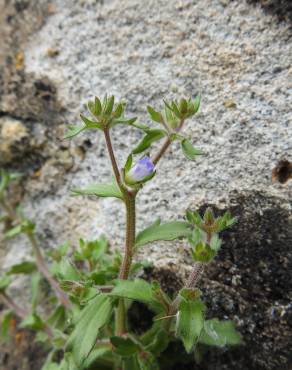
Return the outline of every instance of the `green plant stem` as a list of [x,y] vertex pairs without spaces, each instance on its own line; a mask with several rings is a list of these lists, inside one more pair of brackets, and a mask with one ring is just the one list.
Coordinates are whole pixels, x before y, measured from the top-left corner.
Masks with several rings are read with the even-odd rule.
[[[184,286],[184,288],[194,288],[197,284],[199,280],[200,279],[205,267],[205,264],[200,262],[196,262]],[[181,298],[179,294],[178,294],[170,306],[168,315],[175,315],[178,309],[179,304],[181,300]]]
[[[127,280],[129,276],[130,271],[134,252],[135,242],[136,215],[135,204],[136,193],[129,192],[125,194],[126,216],[126,237],[124,254],[122,263],[120,268],[119,277],[120,279]],[[126,331],[126,314],[125,303],[123,299],[120,299],[119,302],[116,315],[116,322],[117,334],[120,335],[124,334]]]
[[[18,318],[22,320],[26,318],[29,314],[29,312],[23,308],[17,305],[5,292],[1,292],[0,295],[0,299],[6,307],[12,311]],[[43,329],[48,336],[48,337],[53,338],[53,336],[54,336],[51,328],[46,324],[45,323],[44,329]]]
[[27,315],[28,317],[28,312],[23,308],[17,305],[5,292],[1,292],[0,294],[0,298],[4,305],[15,313],[19,318],[24,319]]
[[[172,142],[170,138],[168,138],[170,137],[166,138],[161,148],[155,156],[152,161],[154,165],[158,165],[157,164],[165,153],[169,147],[171,143]],[[177,129],[176,128],[176,132],[182,131],[181,130],[184,124],[184,119],[181,119],[181,120]]]
[[116,335],[121,336],[126,333],[127,329],[126,328],[126,312],[125,303],[124,299],[120,298],[118,302],[118,305],[116,311],[115,317],[116,325],[115,327]]
[[121,176],[120,173],[115,157],[111,141],[109,128],[105,128],[104,130],[104,134],[107,148],[112,166],[116,181],[120,188],[123,193],[125,190],[121,180]]
[[[198,282],[204,270],[205,266],[205,264],[200,262],[196,262],[184,286],[184,288],[194,288]],[[166,331],[170,330],[173,317],[177,314],[178,308],[181,301],[181,298],[179,294],[178,294],[170,306],[169,309],[166,321],[164,327]]]
[[37,243],[36,239],[33,233],[31,232],[26,234],[30,242],[35,256],[37,268],[39,270],[49,283],[56,295],[61,304],[68,309],[72,308],[71,307],[71,304],[69,299],[67,295],[60,287],[58,283],[50,272],[45,261]]
[[136,208],[135,204],[136,194],[134,191],[133,193],[129,192],[125,197],[126,213],[126,232],[125,251],[123,260],[120,269],[119,278],[124,280],[128,279],[129,274],[132,262],[132,258],[134,253],[135,240],[136,218]]
[[[205,264],[200,262],[196,262],[184,286],[184,288],[194,288],[197,284],[199,280],[200,279],[205,267]],[[181,301],[181,298],[179,294],[178,294],[169,307],[169,310],[167,315],[167,319],[165,320],[164,327],[166,331],[170,331],[172,321],[174,317],[177,313],[179,305]]]
[[171,143],[171,142],[170,138],[166,138],[161,148],[154,158],[153,159],[152,161],[154,165],[158,165],[157,164],[161,158],[167,150]]
[[[71,304],[69,299],[67,295],[60,287],[58,283],[52,275],[49,270],[45,260],[42,255],[35,237],[33,233],[31,232],[26,234],[31,244],[36,260],[36,264],[39,271],[46,279],[54,291],[61,304],[67,308],[71,308]],[[23,223],[21,217],[17,215],[15,211],[1,198],[1,204],[7,213],[11,221],[15,221],[19,223]]]
[[[124,196],[124,200],[126,208],[126,231],[125,246],[123,260],[121,265],[119,274],[119,278],[124,280],[128,279],[131,267],[133,255],[134,254],[136,221],[136,215],[135,202],[137,191],[128,190],[126,186],[122,183],[121,176],[117,163],[111,141],[109,129],[107,127],[104,131],[104,133],[106,144],[116,181],[122,192]],[[116,329],[117,335],[121,335],[125,333],[126,329],[126,314],[125,303],[123,299],[120,299],[118,305],[116,313]]]

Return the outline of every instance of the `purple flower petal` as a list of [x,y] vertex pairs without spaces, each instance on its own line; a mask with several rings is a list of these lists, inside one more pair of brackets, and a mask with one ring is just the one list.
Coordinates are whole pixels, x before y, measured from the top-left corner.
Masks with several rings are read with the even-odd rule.
[[154,165],[151,161],[151,159],[147,156],[145,156],[137,162],[135,164],[128,172],[126,177],[129,182],[139,182],[143,180],[145,178],[151,175],[154,171]]

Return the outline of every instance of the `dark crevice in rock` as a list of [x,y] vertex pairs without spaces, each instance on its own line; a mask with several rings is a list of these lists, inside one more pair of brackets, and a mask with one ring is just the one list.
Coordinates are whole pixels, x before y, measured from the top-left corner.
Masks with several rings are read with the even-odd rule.
[[271,14],[276,15],[279,20],[281,21],[285,21],[292,22],[292,4],[291,0],[247,0],[247,3],[254,4],[260,4],[260,5],[267,13]]

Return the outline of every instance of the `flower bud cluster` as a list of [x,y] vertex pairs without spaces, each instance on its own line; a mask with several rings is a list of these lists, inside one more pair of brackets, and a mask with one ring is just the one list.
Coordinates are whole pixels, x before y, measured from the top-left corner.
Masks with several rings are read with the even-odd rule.
[[221,240],[218,234],[225,229],[231,226],[236,222],[236,218],[232,218],[229,212],[227,212],[222,216],[215,218],[214,214],[211,208],[207,208],[202,219],[198,212],[192,212],[188,210],[186,216],[187,220],[194,226],[194,230],[189,238],[189,241],[192,247],[192,255],[195,261],[204,262],[206,263],[211,261],[215,256],[219,250],[221,246]]

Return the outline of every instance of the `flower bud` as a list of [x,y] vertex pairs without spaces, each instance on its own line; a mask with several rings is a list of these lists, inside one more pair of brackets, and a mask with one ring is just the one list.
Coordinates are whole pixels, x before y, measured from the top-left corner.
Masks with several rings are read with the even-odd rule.
[[154,165],[151,160],[148,156],[145,156],[137,162],[130,169],[125,175],[125,180],[127,184],[132,185],[139,183],[144,182],[148,180],[153,176],[155,172]]

